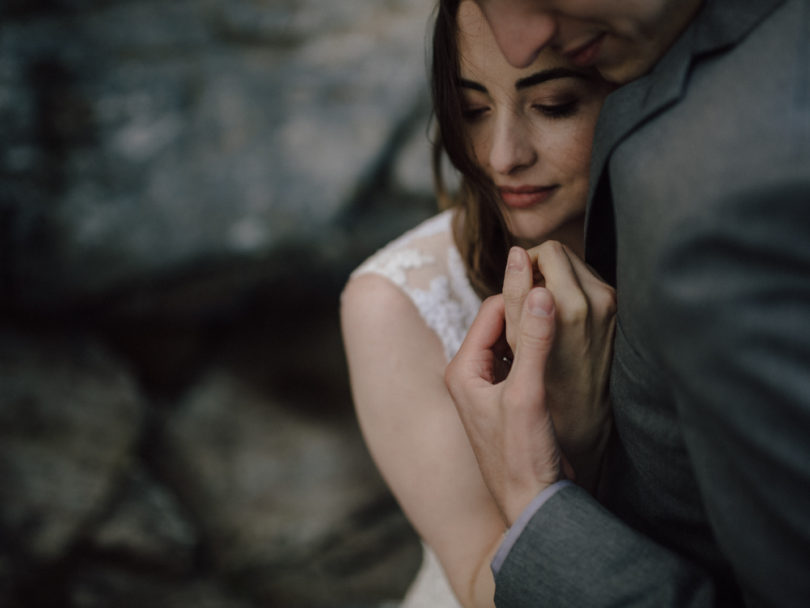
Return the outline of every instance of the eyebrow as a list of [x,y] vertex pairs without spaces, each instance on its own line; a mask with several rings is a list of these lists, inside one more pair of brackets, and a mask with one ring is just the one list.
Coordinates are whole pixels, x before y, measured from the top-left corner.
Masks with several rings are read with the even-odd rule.
[[[519,90],[531,87],[553,79],[567,78],[571,77],[576,78],[586,78],[586,75],[578,71],[562,67],[558,67],[542,70],[524,78],[519,79],[515,84],[515,89]],[[476,90],[484,93],[488,93],[487,89],[480,83],[459,77],[458,82],[460,87]]]

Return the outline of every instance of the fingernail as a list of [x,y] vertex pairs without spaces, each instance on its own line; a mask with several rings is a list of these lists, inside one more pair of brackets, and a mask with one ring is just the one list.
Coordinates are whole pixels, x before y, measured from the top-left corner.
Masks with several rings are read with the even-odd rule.
[[521,270],[524,268],[525,258],[522,251],[520,247],[514,246],[510,249],[508,257],[507,264],[507,271],[517,270]]
[[533,289],[528,296],[527,304],[529,312],[533,315],[538,316],[548,316],[552,313],[554,306],[553,300],[550,293],[544,289]]

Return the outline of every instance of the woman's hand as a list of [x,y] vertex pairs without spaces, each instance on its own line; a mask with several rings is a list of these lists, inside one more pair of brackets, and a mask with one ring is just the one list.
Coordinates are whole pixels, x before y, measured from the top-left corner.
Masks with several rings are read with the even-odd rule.
[[517,247],[511,250],[506,270],[503,290],[506,324],[506,339],[513,352],[520,348],[517,332],[524,301],[531,288],[538,284],[544,286],[552,293],[555,304],[556,327],[554,343],[545,370],[546,400],[561,449],[575,471],[577,482],[591,491],[595,491],[602,458],[611,429],[612,421],[608,389],[616,310],[615,290],[601,280],[568,248],[556,241],[548,241],[527,251]]

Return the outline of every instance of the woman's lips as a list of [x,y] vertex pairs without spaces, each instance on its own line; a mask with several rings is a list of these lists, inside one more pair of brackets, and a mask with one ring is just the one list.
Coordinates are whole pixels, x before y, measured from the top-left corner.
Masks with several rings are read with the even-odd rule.
[[548,199],[553,193],[558,186],[522,186],[520,187],[500,187],[499,189],[503,202],[509,207],[518,209],[527,208],[541,203]]

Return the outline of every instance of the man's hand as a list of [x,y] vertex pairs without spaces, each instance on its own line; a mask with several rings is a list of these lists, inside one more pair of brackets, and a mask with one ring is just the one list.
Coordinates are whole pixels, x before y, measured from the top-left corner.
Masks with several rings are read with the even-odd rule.
[[546,401],[562,451],[575,470],[577,482],[591,491],[595,490],[603,454],[612,425],[608,388],[616,314],[615,290],[600,280],[574,253],[558,242],[548,241],[526,252],[518,247],[511,251],[504,281],[504,292],[507,342],[514,348],[525,299],[534,284],[542,284],[553,294],[556,307],[556,337],[545,371]]
[[555,334],[555,303],[549,291],[539,287],[530,290],[524,301],[516,334],[514,362],[505,380],[498,382],[498,353],[504,330],[504,299],[500,296],[493,296],[485,301],[456,356],[447,367],[445,379],[479,464],[484,479],[503,515],[506,525],[510,526],[532,499],[544,489],[563,477],[560,451],[546,400],[545,371]]

